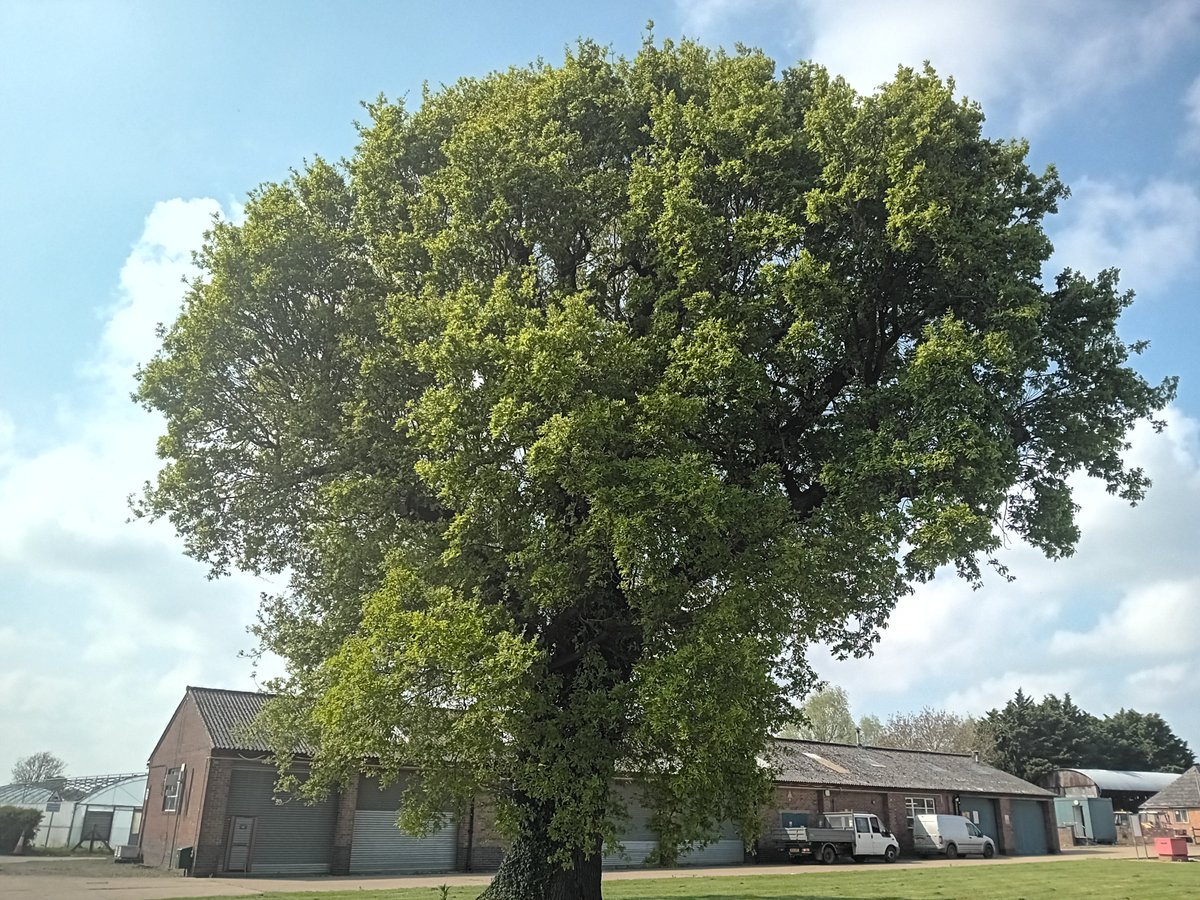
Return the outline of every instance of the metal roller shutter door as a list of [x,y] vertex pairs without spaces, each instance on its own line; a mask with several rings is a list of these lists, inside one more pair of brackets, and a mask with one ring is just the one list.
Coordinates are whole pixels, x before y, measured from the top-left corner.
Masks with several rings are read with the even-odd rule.
[[649,826],[650,812],[643,804],[640,792],[634,785],[626,782],[618,782],[613,789],[625,803],[629,816],[620,838],[621,848],[605,845],[602,861],[603,868],[623,868],[643,866],[650,855],[658,849],[657,835]]
[[679,857],[679,864],[689,866],[727,865],[744,863],[744,845],[734,824],[728,821],[722,825],[717,840],[707,846],[683,851]]
[[252,874],[325,874],[329,873],[335,817],[335,803],[328,798],[309,806],[299,799],[277,804],[274,797],[275,770],[235,769],[232,774],[227,814],[231,822],[234,816],[255,817],[249,869]]
[[1012,825],[1014,834],[1015,852],[1021,855],[1044,855],[1049,851],[1044,820],[1040,804],[1035,801],[1020,801],[1014,800],[1011,805],[1012,813]]
[[396,813],[392,811],[366,810],[356,810],[351,853],[350,868],[351,873],[368,873],[391,872],[403,873],[452,871],[455,865],[457,842],[457,825],[451,820],[441,829],[425,837],[414,837],[401,832],[396,825]]
[[723,838],[701,849],[690,849],[680,854],[679,864],[687,866],[708,866],[740,864],[744,862],[745,851],[742,839],[729,839]]

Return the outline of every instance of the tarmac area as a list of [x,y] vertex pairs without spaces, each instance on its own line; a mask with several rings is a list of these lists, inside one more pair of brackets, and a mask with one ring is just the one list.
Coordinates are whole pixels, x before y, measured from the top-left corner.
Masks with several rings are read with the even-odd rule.
[[[455,874],[400,876],[315,876],[299,878],[247,877],[185,878],[179,872],[126,863],[117,863],[105,857],[0,856],[0,899],[5,900],[171,900],[183,897],[253,897],[275,892],[373,890],[487,884],[491,874]],[[1066,861],[1093,858],[1131,858],[1145,855],[1144,847],[1073,847],[1048,857],[996,857],[988,861],[978,858],[902,860],[889,868],[923,868],[947,866],[1005,865],[1034,861]],[[797,874],[827,871],[831,868],[812,863],[799,866],[774,865],[614,871],[604,873],[607,880]],[[832,867],[883,866],[884,862],[855,863],[847,860]]]

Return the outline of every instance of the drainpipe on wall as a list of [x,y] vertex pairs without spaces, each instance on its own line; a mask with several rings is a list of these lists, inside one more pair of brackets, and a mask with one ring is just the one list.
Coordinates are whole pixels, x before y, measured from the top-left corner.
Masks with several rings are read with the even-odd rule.
[[467,873],[472,871],[472,864],[473,842],[475,826],[475,799],[472,795],[470,806],[466,853],[465,856],[464,869]]

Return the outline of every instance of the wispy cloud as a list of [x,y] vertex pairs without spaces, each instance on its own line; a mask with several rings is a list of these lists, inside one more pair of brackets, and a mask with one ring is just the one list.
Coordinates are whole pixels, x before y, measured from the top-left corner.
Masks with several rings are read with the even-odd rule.
[[1186,153],[1194,153],[1200,149],[1200,75],[1190,85],[1183,97],[1184,117],[1186,127],[1182,149]]
[[1048,565],[1034,549],[1018,543],[1001,554],[1017,580],[1009,584],[994,576],[977,592],[947,571],[900,603],[872,659],[839,662],[813,655],[821,675],[846,688],[858,710],[882,714],[927,703],[977,714],[1004,703],[1020,687],[1032,695],[1069,692],[1085,708],[1098,715],[1125,707],[1160,712],[1193,747],[1200,748],[1200,713],[1183,672],[1194,672],[1196,647],[1200,645],[1200,582],[1194,572],[1194,536],[1200,532],[1200,424],[1171,408],[1164,434],[1140,426],[1134,434],[1128,462],[1141,467],[1156,481],[1145,501],[1135,508],[1108,494],[1098,482],[1079,478],[1075,483],[1083,536],[1074,557]]
[[1019,131],[1027,134],[1046,122],[1055,111],[1084,98],[1130,87],[1200,28],[1200,6],[1189,0],[1159,0],[1134,6],[1119,1],[1069,0],[1052,3],[1024,0],[997,3],[990,0],[912,0],[903,4],[873,0],[796,0],[774,3],[752,0],[676,0],[688,28],[702,36],[719,38],[750,17],[777,16],[779,29],[792,35],[797,48],[866,92],[890,78],[899,64],[917,66],[928,59],[943,73],[956,76],[959,88],[991,109],[1001,106],[1013,109]]
[[1200,189],[1193,183],[1157,178],[1139,187],[1120,186],[1100,180],[1082,178],[1073,187],[1073,195],[1064,205],[1061,215],[1051,223],[1055,252],[1047,271],[1052,274],[1067,266],[1081,271],[1090,277],[1117,260],[1122,261],[1122,284],[1141,293],[1160,291],[1191,272],[1200,261]]
[[[14,757],[45,749],[66,758],[73,773],[138,770],[143,764],[186,684],[199,682],[232,687],[250,687],[249,666],[236,652],[252,643],[243,630],[252,618],[262,583],[244,576],[210,582],[202,565],[186,558],[167,524],[127,523],[126,498],[158,468],[153,448],[163,423],[129,401],[134,366],[149,358],[156,346],[155,325],[173,320],[181,304],[184,278],[193,274],[190,256],[220,206],[213,200],[173,200],[156,204],[121,271],[117,303],[107,312],[102,334],[86,372],[84,394],[62,403],[57,431],[67,437],[47,445],[44,433],[22,442],[22,424],[0,410],[0,574],[7,620],[0,634],[0,708],[20,715],[6,715],[4,749]],[[13,761],[0,759],[0,770]]]

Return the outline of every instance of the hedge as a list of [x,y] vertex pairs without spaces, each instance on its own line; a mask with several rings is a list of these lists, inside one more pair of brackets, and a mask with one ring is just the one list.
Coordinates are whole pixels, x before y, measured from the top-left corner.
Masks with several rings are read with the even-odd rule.
[[0,806],[0,853],[6,854],[11,853],[16,849],[19,840],[23,839],[25,844],[29,844],[37,831],[43,815],[42,811],[13,806]]

